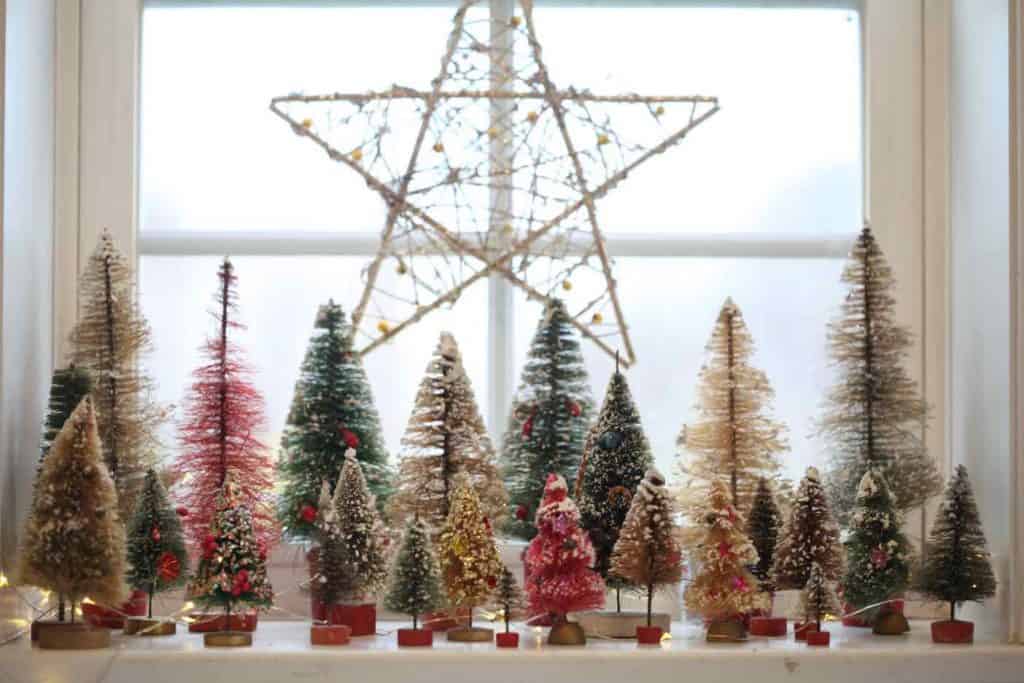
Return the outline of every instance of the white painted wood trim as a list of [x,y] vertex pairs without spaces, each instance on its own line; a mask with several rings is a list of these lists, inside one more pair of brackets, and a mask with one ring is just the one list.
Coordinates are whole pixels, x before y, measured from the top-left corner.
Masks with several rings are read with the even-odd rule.
[[1009,0],[1010,24],[1009,28],[1010,66],[1009,70],[1010,132],[1010,286],[1011,381],[1010,385],[1011,405],[1011,454],[1010,473],[1011,477],[1010,574],[1012,578],[1008,593],[1009,607],[1009,638],[1011,642],[1024,643],[1024,587],[1022,583],[1024,571],[1024,85],[1024,7],[1021,0]]

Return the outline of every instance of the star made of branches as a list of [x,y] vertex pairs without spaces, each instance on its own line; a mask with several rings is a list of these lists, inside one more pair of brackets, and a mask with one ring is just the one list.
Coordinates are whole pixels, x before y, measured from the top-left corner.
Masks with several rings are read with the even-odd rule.
[[[271,110],[288,123],[294,132],[321,147],[331,159],[352,169],[385,201],[386,216],[377,253],[363,271],[364,288],[351,316],[360,354],[368,353],[433,311],[454,304],[469,286],[494,274],[503,277],[531,298],[549,304],[555,295],[567,300],[572,325],[611,356],[621,344],[626,366],[636,360],[598,218],[597,203],[642,163],[672,148],[719,109],[717,98],[706,96],[601,95],[571,87],[562,90],[553,83],[536,34],[532,0],[519,0],[519,13],[503,18],[491,17],[483,0],[465,0],[456,12],[439,73],[426,90],[394,85],[388,90],[361,93],[295,94],[272,98]],[[366,319],[378,321],[367,329]]]

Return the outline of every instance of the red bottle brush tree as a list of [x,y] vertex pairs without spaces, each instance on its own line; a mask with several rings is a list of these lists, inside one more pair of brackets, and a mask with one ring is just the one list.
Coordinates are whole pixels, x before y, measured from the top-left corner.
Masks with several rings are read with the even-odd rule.
[[182,501],[189,514],[183,520],[190,543],[199,548],[213,521],[214,511],[211,502],[215,500],[229,476],[239,490],[239,502],[252,510],[257,537],[267,544],[277,537],[271,496],[273,485],[273,466],[267,448],[254,437],[264,425],[264,399],[250,382],[251,372],[232,334],[245,328],[237,319],[237,281],[232,263],[225,258],[218,272],[218,288],[215,297],[216,308],[212,313],[216,323],[216,330],[202,347],[204,363],[193,372],[193,382],[185,401],[185,417],[180,434],[182,450],[176,467],[183,480]]
[[529,569],[526,585],[530,615],[552,614],[556,623],[565,621],[567,613],[602,608],[605,600],[605,587],[600,575],[592,570],[595,560],[595,552],[588,535],[579,528],[579,512],[575,504],[568,496],[567,486],[564,478],[552,473],[548,477],[536,519],[537,534],[527,548],[526,563]]

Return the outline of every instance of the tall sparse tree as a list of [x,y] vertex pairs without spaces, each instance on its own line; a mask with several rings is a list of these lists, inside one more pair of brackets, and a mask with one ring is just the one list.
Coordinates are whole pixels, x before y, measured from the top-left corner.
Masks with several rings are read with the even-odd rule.
[[564,476],[572,487],[578,469],[593,408],[590,388],[578,338],[562,300],[553,299],[539,322],[529,350],[519,389],[514,399],[502,447],[501,462],[504,479],[514,513],[505,526],[509,534],[528,540],[536,534],[533,518],[540,501],[547,475],[553,471]]
[[389,502],[389,513],[396,523],[417,515],[436,532],[443,526],[450,510],[457,476],[465,475],[481,500],[482,509],[495,525],[502,523],[507,505],[507,498],[495,460],[494,450],[477,407],[473,391],[454,338],[448,333],[442,333],[422,381],[404,437],[395,490]]
[[807,584],[813,563],[818,564],[826,580],[834,582],[839,580],[843,571],[843,557],[839,539],[839,528],[833,518],[818,470],[810,466],[801,482],[793,501],[789,518],[780,541],[776,547],[774,578],[776,588],[782,590],[800,590]]
[[279,472],[283,481],[278,516],[285,533],[295,540],[311,540],[315,535],[314,524],[302,513],[306,506],[315,504],[321,483],[325,480],[334,486],[348,448],[355,449],[369,487],[381,510],[390,492],[390,473],[378,415],[369,383],[358,354],[352,351],[351,328],[341,307],[331,301],[320,307],[296,386],[295,395],[283,433]]
[[122,520],[127,519],[134,507],[134,498],[141,486],[156,440],[156,432],[165,412],[151,401],[153,384],[140,362],[141,357],[151,350],[151,331],[138,306],[133,268],[130,260],[115,246],[110,233],[104,230],[80,277],[78,285],[78,321],[70,334],[70,359],[77,366],[89,372],[93,382],[92,393],[104,455],[104,460],[117,489]]
[[621,609],[621,589],[629,585],[627,581],[611,572],[611,556],[620,531],[630,507],[633,495],[644,474],[653,464],[650,446],[641,424],[640,414],[635,405],[626,378],[617,368],[611,377],[597,421],[588,433],[576,485],[576,497],[578,501],[582,527],[588,532],[595,551],[595,569],[604,579],[607,586],[615,589],[617,609]]
[[180,430],[181,452],[175,468],[184,481],[182,499],[189,513],[185,520],[186,533],[191,544],[197,548],[201,546],[216,512],[209,503],[216,500],[228,479],[232,479],[239,492],[239,503],[245,505],[253,516],[257,535],[266,542],[272,541],[277,533],[273,511],[273,465],[266,448],[256,437],[265,420],[263,396],[251,385],[251,372],[234,337],[244,327],[237,317],[237,280],[232,263],[225,258],[218,272],[218,286],[214,299],[216,307],[212,312],[216,328],[201,349],[205,361],[193,372],[193,382],[185,403],[185,420]]
[[979,602],[995,594],[996,583],[987,546],[966,468],[959,464],[946,489],[943,502],[931,530],[927,545],[928,551],[918,579],[919,588],[927,597],[950,603],[950,621],[956,621],[956,605],[968,601]]
[[611,573],[645,589],[647,601],[647,627],[652,626],[652,608],[654,591],[658,588],[678,584],[682,577],[681,553],[675,537],[676,529],[673,522],[674,512],[671,499],[665,487],[665,478],[656,470],[651,468],[639,485],[613,551],[611,559]]
[[837,382],[828,394],[825,409],[819,421],[819,428],[830,448],[827,488],[837,519],[845,528],[856,504],[857,488],[866,471],[873,468],[885,475],[895,496],[897,509],[904,512],[922,506],[927,499],[940,491],[942,482],[934,463],[928,454],[920,433],[927,420],[927,407],[917,386],[904,367],[912,342],[910,330],[896,322],[893,274],[870,228],[866,224],[852,249],[841,278],[848,291],[838,316],[828,327],[828,340],[832,362],[839,374]]
[[81,401],[54,440],[40,472],[23,538],[20,569],[20,582],[50,590],[67,597],[71,604],[71,620],[74,621],[74,604],[87,597],[100,604],[115,605],[122,599],[125,568],[125,530],[119,516],[115,486],[105,466],[92,399],[88,396]]

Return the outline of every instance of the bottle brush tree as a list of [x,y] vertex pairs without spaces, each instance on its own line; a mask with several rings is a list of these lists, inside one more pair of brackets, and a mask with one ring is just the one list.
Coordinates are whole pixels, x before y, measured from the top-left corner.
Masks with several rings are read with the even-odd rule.
[[74,605],[86,597],[99,604],[116,605],[122,597],[125,567],[125,531],[119,516],[116,489],[104,462],[92,397],[86,396],[75,409],[54,440],[40,472],[24,534],[19,573],[21,582],[47,589],[64,596],[70,601],[72,622],[74,619]]
[[346,557],[347,580],[338,584],[340,589],[338,596],[343,602],[361,602],[374,597],[383,586],[387,576],[385,539],[380,518],[355,450],[350,448],[346,453],[340,476],[336,485],[332,504],[337,514],[338,534],[342,551]]
[[639,485],[613,551],[611,559],[611,573],[645,589],[647,601],[647,626],[652,626],[652,608],[654,591],[658,588],[678,584],[682,577],[681,553],[675,537],[676,531],[673,521],[674,513],[672,501],[665,487],[665,480],[657,470],[651,469]]
[[225,481],[216,503],[216,515],[202,543],[202,553],[187,593],[207,609],[219,607],[225,611],[225,631],[230,629],[232,612],[237,612],[241,606],[268,607],[273,603],[273,590],[266,571],[267,545],[255,533],[252,514],[245,500],[244,492],[229,475]]
[[412,616],[414,630],[418,627],[418,619],[420,615],[436,609],[443,603],[440,592],[439,572],[432,548],[428,528],[415,514],[407,523],[403,537],[392,566],[384,602],[388,609]]
[[801,481],[791,506],[790,517],[784,529],[781,540],[776,547],[774,570],[775,587],[780,590],[801,590],[808,581],[811,567],[815,562],[819,565],[826,580],[834,582],[840,580],[843,570],[843,557],[839,539],[839,528],[832,516],[827,497],[816,468],[810,467]]
[[525,604],[525,597],[513,574],[507,566],[503,565],[500,578],[493,594],[494,601],[499,608],[504,622],[505,633],[509,632],[512,615],[515,611],[523,608]]
[[315,523],[307,520],[315,517],[308,508],[316,505],[321,483],[326,479],[334,487],[348,448],[355,449],[370,490],[381,510],[389,494],[391,478],[378,415],[370,385],[358,354],[352,348],[352,330],[341,307],[331,301],[320,307],[296,384],[295,395],[283,433],[279,471],[282,486],[278,509],[278,518],[286,535],[295,540],[312,540],[315,535]]
[[457,476],[465,475],[479,496],[484,514],[496,524],[502,523],[507,505],[507,497],[496,462],[494,450],[477,407],[473,391],[454,338],[448,333],[442,333],[420,386],[404,437],[394,494],[389,501],[389,512],[395,523],[417,515],[434,530],[440,529],[449,514]]
[[105,462],[117,489],[122,520],[127,520],[134,508],[134,497],[142,484],[156,440],[156,430],[164,418],[164,411],[151,401],[153,384],[139,360],[151,349],[151,332],[147,321],[139,310],[131,261],[116,247],[109,232],[104,231],[85,266],[78,283],[78,321],[70,334],[70,359],[78,367],[89,372],[93,381],[92,393]]
[[137,499],[136,508],[128,527],[127,546],[127,557],[130,567],[127,577],[129,586],[148,593],[147,617],[153,618],[153,596],[185,583],[188,562],[182,528],[178,515],[171,505],[166,491],[157,473],[152,468],[147,471],[142,489]]
[[834,582],[827,579],[821,566],[816,562],[812,562],[807,581],[801,592],[801,610],[805,623],[815,622],[817,632],[821,630],[821,622],[826,614],[838,614],[840,610],[839,602],[835,590]]
[[536,519],[537,534],[529,544],[526,555],[527,574],[526,591],[531,615],[551,615],[556,623],[565,622],[567,613],[594,609],[604,605],[605,585],[600,575],[593,570],[595,559],[594,549],[587,535],[579,526],[579,511],[569,496],[565,479],[552,472],[548,477],[541,505],[538,509]]
[[928,550],[918,578],[918,587],[928,598],[949,603],[951,621],[956,621],[956,605],[969,601],[979,602],[995,594],[996,584],[977,507],[966,469],[963,465],[958,465],[945,491],[943,501],[931,530],[927,545]]
[[779,456],[788,448],[783,425],[770,417],[774,392],[764,372],[751,365],[754,343],[740,310],[730,298],[725,300],[706,348],[707,359],[700,372],[697,391],[697,420],[681,431],[680,444],[685,449],[679,467],[683,483],[680,503],[683,510],[701,514],[712,482],[721,481],[726,484],[732,503],[742,515],[749,513],[760,479],[766,478],[778,489],[783,486]]
[[684,592],[684,601],[687,608],[699,613],[708,621],[720,621],[738,618],[755,610],[766,609],[769,604],[768,596],[759,590],[758,581],[748,568],[757,562],[757,553],[751,541],[744,533],[744,520],[731,501],[731,493],[723,481],[712,482],[702,519],[705,536],[698,548],[699,570]]
[[782,523],[782,518],[770,485],[767,479],[761,478],[750,509],[746,531],[758,554],[758,561],[750,567],[751,571],[758,580],[762,590],[770,594],[775,592],[773,570],[775,552]]
[[849,524],[860,481],[868,469],[876,469],[886,477],[896,500],[896,507],[903,512],[922,506],[927,499],[940,491],[942,481],[919,433],[927,418],[927,408],[916,385],[904,367],[912,342],[910,330],[896,322],[893,273],[869,227],[865,226],[853,247],[841,278],[848,290],[839,315],[828,327],[828,342],[833,364],[838,372],[838,380],[828,394],[818,428],[830,448],[827,488],[837,519],[844,528]]
[[58,368],[53,371],[47,407],[42,430],[40,467],[55,439],[74,410],[85,396],[91,394],[93,385],[89,372],[72,364],[64,368]]
[[262,395],[251,384],[251,372],[234,335],[245,328],[237,318],[237,280],[232,263],[225,258],[218,272],[218,287],[214,298],[215,308],[212,312],[217,328],[202,347],[203,364],[194,371],[192,384],[185,400],[185,418],[180,431],[181,453],[174,469],[184,482],[182,500],[189,514],[185,519],[186,535],[196,549],[201,546],[216,513],[209,502],[216,500],[230,477],[240,496],[237,502],[253,514],[256,534],[268,544],[277,536],[272,506],[273,466],[266,447],[255,437],[264,425],[264,403]]
[[339,604],[350,591],[353,581],[353,573],[351,569],[345,543],[342,538],[339,516],[332,497],[331,486],[328,481],[323,481],[318,501],[316,525],[316,533],[320,546],[318,565],[318,575],[314,578],[318,583],[317,594],[322,603],[329,606]]
[[595,562],[593,566],[603,578],[608,586],[615,589],[617,611],[621,609],[621,590],[629,585],[627,581],[611,572],[611,556],[620,531],[630,507],[633,495],[644,474],[653,464],[650,447],[625,377],[617,367],[608,384],[605,397],[596,422],[588,433],[575,489],[583,528],[587,531],[595,551]]
[[911,559],[908,540],[901,530],[902,517],[895,507],[895,502],[883,473],[869,469],[863,476],[858,488],[856,505],[850,518],[850,530],[845,542],[847,562],[846,573],[842,583],[844,601],[856,608],[862,608],[887,601],[905,590],[909,580]]
[[591,393],[579,341],[563,302],[554,298],[539,323],[530,346],[518,391],[514,399],[502,446],[501,466],[513,513],[504,527],[510,535],[529,540],[536,532],[532,522],[541,498],[548,473],[555,472],[565,477],[571,488],[578,469],[593,408]]

